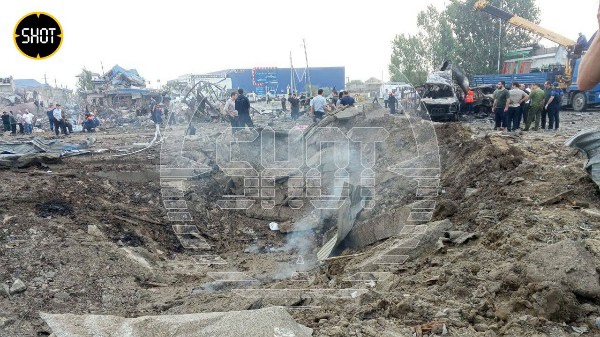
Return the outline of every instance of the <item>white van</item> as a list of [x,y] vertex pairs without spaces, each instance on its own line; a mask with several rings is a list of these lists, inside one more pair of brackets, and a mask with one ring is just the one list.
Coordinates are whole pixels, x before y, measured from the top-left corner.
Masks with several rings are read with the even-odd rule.
[[388,98],[390,93],[394,90],[396,91],[396,95],[400,95],[400,93],[404,90],[408,88],[412,88],[412,86],[404,82],[389,82],[391,83],[384,84],[380,87],[379,98],[381,98],[385,100]]
[[255,93],[249,93],[246,95],[248,99],[251,103],[254,103],[258,101],[258,95]]

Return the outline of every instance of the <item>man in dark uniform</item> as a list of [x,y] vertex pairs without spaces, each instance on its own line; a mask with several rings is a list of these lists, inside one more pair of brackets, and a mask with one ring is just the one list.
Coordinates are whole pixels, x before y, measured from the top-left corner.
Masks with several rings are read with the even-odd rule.
[[254,127],[253,122],[250,116],[250,103],[247,97],[242,93],[244,92],[241,87],[238,91],[238,96],[235,102],[235,108],[238,112],[238,127],[243,128],[247,125],[250,128]]
[[10,121],[10,115],[5,111],[4,111],[1,118],[2,120],[4,131],[9,131],[11,130]]
[[390,114],[395,114],[396,112],[396,106],[398,101],[395,95],[395,90],[393,90],[393,91],[389,93],[389,96],[387,100],[387,105],[389,106],[390,110]]
[[292,120],[297,120],[300,114],[300,102],[295,93],[288,98],[289,103],[290,101],[291,112],[291,116]]
[[[545,95],[544,102],[548,102],[550,98],[552,90],[552,86],[549,80],[544,83],[544,89]],[[548,115],[548,109],[544,106],[541,117],[541,129],[545,129],[546,125],[546,119]]]
[[286,99],[284,95],[281,99],[281,103],[282,109],[284,112],[287,111],[286,104]]

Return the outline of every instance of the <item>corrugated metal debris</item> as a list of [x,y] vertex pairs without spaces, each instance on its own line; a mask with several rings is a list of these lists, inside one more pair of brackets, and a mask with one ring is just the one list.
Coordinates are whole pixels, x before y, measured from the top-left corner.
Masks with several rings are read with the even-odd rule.
[[94,142],[95,138],[89,138],[77,144],[73,143],[65,143],[58,139],[48,139],[37,137],[30,140],[19,141],[15,140],[7,141],[0,141],[0,168],[13,167],[24,167],[39,163],[51,162],[55,162],[65,157],[90,153],[91,151],[87,150]]
[[564,145],[578,149],[587,154],[588,160],[584,167],[591,176],[592,180],[600,187],[600,129],[587,129],[581,131],[566,141]]

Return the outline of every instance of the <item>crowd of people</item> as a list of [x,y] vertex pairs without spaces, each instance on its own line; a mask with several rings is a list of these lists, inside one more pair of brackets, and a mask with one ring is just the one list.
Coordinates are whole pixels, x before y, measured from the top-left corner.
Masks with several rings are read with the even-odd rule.
[[32,134],[33,130],[33,126],[36,121],[35,116],[26,108],[24,113],[20,110],[18,110],[16,115],[11,111],[3,111],[1,118],[4,132],[10,132],[11,135],[22,134]]
[[[280,99],[282,112],[287,113],[288,111],[287,106],[289,102],[289,111],[291,119],[297,121],[302,114],[301,109],[304,108],[306,113],[312,118],[313,122],[317,123],[325,117],[326,113],[338,109],[348,106],[354,106],[356,102],[355,98],[351,97],[348,91],[339,91],[333,90],[329,97],[324,97],[324,89],[318,89],[316,97],[308,97],[304,95],[299,96],[295,93],[290,94],[287,98],[283,97]],[[250,102],[244,93],[244,89],[238,89],[237,92],[231,92],[229,97],[223,105],[223,114],[229,121],[234,131],[247,126],[252,128],[254,125],[250,111]]]
[[[3,111],[1,118],[4,132],[10,132],[11,135],[23,134],[24,135],[29,135],[33,134],[35,125],[38,129],[42,129],[43,122],[27,109],[23,112],[19,109],[16,114],[12,111]],[[51,104],[46,110],[48,121],[49,131],[53,133],[58,137],[62,134],[64,136],[69,136],[74,130],[72,122],[68,113],[62,109],[61,104]],[[90,132],[94,132],[100,124],[99,120],[93,112],[86,111],[81,122],[82,126],[82,131]]]
[[[560,115],[560,107],[563,96],[563,92],[558,82],[550,83],[550,81],[546,81],[543,86],[539,84],[533,84],[529,86],[513,82],[510,90],[506,88],[504,80],[497,83],[497,89],[493,92],[494,102],[492,108],[494,112],[495,130],[508,132],[525,131],[530,131],[533,123],[533,131],[543,130],[554,131],[559,131]],[[523,122],[524,127],[520,128]]]

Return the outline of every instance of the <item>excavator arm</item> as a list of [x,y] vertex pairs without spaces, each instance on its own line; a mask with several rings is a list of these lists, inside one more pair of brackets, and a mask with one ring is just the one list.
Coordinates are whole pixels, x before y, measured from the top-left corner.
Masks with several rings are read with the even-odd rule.
[[[474,9],[484,12],[494,17],[500,18],[517,27],[524,29],[540,36],[556,43],[566,48],[569,53],[569,60],[572,56],[572,53],[577,42],[562,35],[549,30],[523,18],[494,6],[491,5],[489,0],[479,0],[474,4]],[[564,74],[560,76],[557,76],[557,80],[563,88],[570,84],[572,71],[571,64],[568,59],[565,66]]]
[[567,48],[570,52],[577,42],[566,37],[542,27],[521,17],[518,16],[491,5],[489,0],[480,0],[475,3],[474,9],[477,10],[482,11],[490,15],[504,20],[513,25],[524,29],[556,43]]

